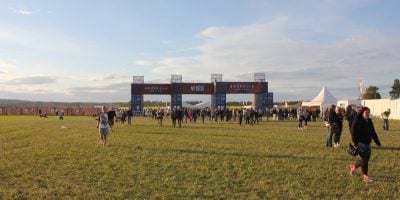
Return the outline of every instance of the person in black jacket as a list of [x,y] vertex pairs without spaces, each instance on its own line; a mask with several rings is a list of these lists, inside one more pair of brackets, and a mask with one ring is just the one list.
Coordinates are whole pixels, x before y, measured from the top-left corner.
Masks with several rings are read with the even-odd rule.
[[177,111],[176,118],[177,116],[178,124],[179,128],[181,128],[181,125],[184,117],[184,113],[181,108],[178,108]]
[[349,105],[346,107],[345,118],[348,122],[350,133],[351,131],[351,129],[353,122],[357,115],[357,112],[353,109],[351,105]]
[[377,135],[375,131],[373,123],[370,117],[370,109],[367,107],[363,107],[357,115],[357,116],[353,122],[351,131],[352,141],[354,145],[357,149],[361,158],[354,164],[350,165],[351,172],[350,170],[351,175],[354,175],[357,168],[361,167],[363,175],[363,181],[367,183],[372,182],[368,175],[368,162],[370,158],[371,154],[371,148],[370,146],[372,138],[376,144],[377,144],[380,148],[381,144]]
[[339,120],[335,111],[336,107],[335,105],[331,105],[328,110],[327,113],[327,120],[328,126],[327,138],[326,147],[330,148],[333,144],[333,136],[337,134],[338,130],[338,122]]
[[241,126],[242,125],[243,117],[243,110],[239,110],[238,112],[239,116],[239,125]]
[[340,147],[340,141],[343,128],[343,120],[344,116],[342,110],[342,108],[338,107],[337,106],[335,110],[336,118],[336,122],[335,122],[337,125],[337,129],[335,133],[334,140],[334,147]]
[[176,123],[178,112],[176,109],[177,108],[173,108],[171,113],[172,127],[176,127]]

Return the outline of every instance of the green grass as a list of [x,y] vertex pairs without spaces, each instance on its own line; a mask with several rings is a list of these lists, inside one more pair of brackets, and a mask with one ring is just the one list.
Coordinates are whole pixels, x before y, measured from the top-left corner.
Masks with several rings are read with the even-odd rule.
[[373,148],[370,164],[370,174],[376,181],[371,184],[366,184],[361,181],[361,172],[352,178],[349,174],[348,165],[358,159],[347,154],[344,147],[349,141],[349,133],[346,121],[342,139],[342,149],[325,149],[325,128],[322,122],[313,122],[307,131],[297,131],[297,122],[263,122],[259,125],[252,127],[228,123],[187,124],[181,129],[170,127],[170,122],[167,118],[163,127],[158,127],[156,121],[145,118],[135,118],[132,126],[118,125],[109,137],[109,145],[103,149],[99,143],[95,120],[89,117],[66,117],[64,121],[58,121],[54,118],[42,119],[35,117],[0,116],[0,199],[400,199],[400,121],[390,121],[392,130],[387,133],[382,132],[381,121],[376,120],[375,125],[383,145],[381,149]]

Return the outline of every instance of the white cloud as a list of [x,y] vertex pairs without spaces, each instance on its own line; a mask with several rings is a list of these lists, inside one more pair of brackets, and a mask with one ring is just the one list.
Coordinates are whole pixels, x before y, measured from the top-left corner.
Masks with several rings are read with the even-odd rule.
[[130,82],[125,81],[125,82],[114,83],[108,84],[104,84],[93,86],[84,86],[72,87],[67,89],[69,94],[73,97],[88,101],[106,102],[119,101],[129,101],[130,95],[129,90],[130,92]]
[[38,9],[25,9],[17,8],[9,7],[10,10],[15,13],[21,15],[29,16],[37,13],[40,13],[40,10]]
[[12,70],[16,67],[15,62],[0,58],[0,84],[9,80],[13,78],[12,73],[11,75],[11,70]]
[[[356,88],[358,78],[364,78],[366,85],[372,84],[382,88],[381,93],[384,94],[386,84],[391,82],[392,76],[399,76],[400,57],[397,53],[400,49],[400,38],[396,36],[389,36],[374,30],[362,29],[329,42],[321,43],[293,36],[288,29],[293,23],[289,17],[283,17],[270,21],[235,27],[209,27],[199,33],[202,43],[193,49],[198,53],[193,56],[172,56],[156,60],[139,60],[133,61],[134,67],[146,67],[151,73],[145,82],[169,82],[169,74],[182,74],[184,81],[198,81],[209,82],[211,73],[222,73],[224,81],[251,81],[253,77],[253,72],[265,72],[271,89],[275,94],[275,98],[279,100],[302,99],[309,99],[318,93],[320,88],[325,84],[338,98],[358,96]],[[114,73],[115,74],[81,77],[57,77],[57,82],[51,82],[55,79],[46,79],[52,86],[41,88],[32,86],[31,90],[55,91],[55,87],[60,88],[66,99],[96,101],[129,100],[129,89],[131,79],[129,75]],[[13,75],[4,73],[15,67],[15,63],[0,58],[1,77],[8,77],[8,80],[17,80],[37,82],[30,77]],[[19,91],[26,91],[21,87],[14,85],[10,90]],[[104,81],[112,81],[111,87],[104,85]],[[7,37],[14,37],[10,33]],[[0,40],[2,34],[0,28]]]
[[[178,45],[181,49],[167,51],[164,58],[151,60],[152,54],[148,52],[139,52],[135,54],[136,60],[130,61],[136,73],[144,73],[146,82],[169,82],[170,74],[183,74],[183,80],[188,82],[192,80],[210,82],[210,73],[222,73],[224,81],[252,81],[254,72],[265,72],[271,89],[277,100],[308,99],[317,94],[322,86],[326,85],[338,98],[356,96],[357,78],[364,78],[366,87],[371,84],[379,87],[383,90],[395,78],[399,78],[400,74],[398,68],[400,64],[400,39],[398,35],[390,36],[375,30],[348,23],[338,27],[347,19],[346,14],[356,8],[365,4],[364,0],[342,2],[334,1],[324,1],[306,8],[298,7],[292,9],[284,15],[268,20],[240,26],[212,26],[204,29],[197,34],[200,44],[194,47],[186,48]],[[43,94],[42,99],[54,95],[61,99],[70,100],[107,101],[129,100],[129,91],[131,76],[118,71],[112,74],[81,74],[67,71],[68,77],[64,74],[59,77],[55,69],[52,74],[28,75],[15,73],[23,71],[20,66],[16,68],[16,62],[0,58],[0,89],[2,96],[18,94],[22,96],[38,98],[37,93]],[[76,57],[70,55],[86,55],[90,52],[99,55],[99,50],[85,41],[80,41],[53,30],[30,29],[0,24],[0,46],[9,47],[16,47],[22,52],[58,52],[73,61]],[[16,13],[29,16],[39,12],[49,14],[53,12],[36,10],[12,9]],[[178,43],[165,40],[161,44],[173,46]],[[316,12],[305,13],[304,10],[312,10]],[[181,56],[188,54],[190,50],[190,56]],[[33,66],[23,66],[28,68]]]
[[14,62],[12,61],[11,61],[4,59],[0,58],[0,69],[8,69],[15,68],[16,66]]
[[30,85],[39,85],[48,84],[52,84],[57,82],[57,77],[53,76],[26,76],[28,77],[23,77],[15,78],[9,81],[10,84],[15,84]]
[[[400,67],[400,56],[396,52],[400,52],[400,37],[391,37],[374,30],[364,29],[354,32],[334,41],[325,43],[319,43],[300,38],[293,38],[288,30],[292,23],[287,16],[263,23],[257,23],[239,27],[210,27],[204,30],[199,34],[203,41],[197,48],[200,53],[194,56],[182,57],[167,57],[160,60],[152,61],[158,65],[153,68],[152,72],[159,75],[172,74],[183,74],[184,79],[198,79],[202,76],[204,81],[208,81],[211,73],[222,73],[225,80],[251,81],[251,72],[266,72],[267,79],[270,83],[270,88],[285,98],[291,96],[293,100],[298,97],[305,98],[312,96],[312,87],[321,87],[325,85],[335,88],[355,86],[358,78],[370,79],[374,80],[376,85],[384,84],[383,80],[391,82],[386,78]],[[303,88],[295,91],[291,89],[293,85]],[[343,97],[358,96],[349,92]],[[248,79],[242,79],[245,74]]]
[[93,82],[99,81],[110,80],[108,81],[114,80],[118,77],[114,74],[109,74],[111,75],[106,75],[94,76],[88,79],[91,81],[95,81]]
[[133,62],[134,65],[145,66],[150,66],[155,64],[155,62],[151,60],[137,60]]
[[19,9],[21,10],[16,10],[15,12],[22,15],[31,15],[35,12],[33,11],[25,10]]
[[104,50],[87,41],[80,41],[62,33],[52,30],[38,30],[28,29],[24,27],[9,26],[0,24],[0,45],[5,45],[14,47],[22,49],[26,52],[30,53],[32,50],[36,50],[45,51],[52,53],[61,53],[71,55],[82,55],[86,56],[96,54],[94,53]]
[[173,41],[165,40],[163,41],[162,42],[163,45],[168,45],[173,44]]
[[58,89],[52,89],[46,88],[44,89],[32,87],[26,87],[10,86],[2,87],[0,84],[0,90],[2,94],[1,98],[12,99],[30,100],[39,101],[67,101],[72,100],[70,99],[68,91],[62,89],[56,88]]

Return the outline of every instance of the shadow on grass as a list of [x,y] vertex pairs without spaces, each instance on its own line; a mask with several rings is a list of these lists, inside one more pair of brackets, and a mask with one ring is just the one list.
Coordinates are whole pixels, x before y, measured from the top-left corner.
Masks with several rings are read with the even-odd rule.
[[397,182],[397,180],[396,176],[383,175],[381,176],[377,176],[376,179],[380,181],[379,182],[395,183]]
[[381,150],[391,150],[400,151],[400,147],[396,147],[386,146],[388,147],[385,146],[381,147],[377,147],[373,146],[372,149]]
[[[200,126],[203,124],[199,123],[194,124],[189,123],[185,124],[186,123],[182,123],[181,129],[187,129],[185,128],[196,129],[203,129],[207,128],[220,129],[226,130],[227,129],[234,129],[237,127],[229,127],[219,126],[222,124],[204,124],[204,126]],[[154,127],[156,126],[160,128],[164,127],[167,128],[174,128],[171,124],[166,124],[162,126],[159,126],[156,121],[156,123],[154,124],[133,124],[132,127]],[[175,128],[178,129],[179,128],[177,124]],[[216,126],[213,126],[214,125]]]
[[184,125],[183,127],[185,128],[196,129],[208,129],[212,128],[214,130],[237,130],[237,127],[233,127],[219,126],[212,126],[214,125],[213,123],[210,127],[210,125],[204,126],[188,126]]
[[158,125],[156,121],[155,124],[135,124],[133,123],[131,127],[134,127],[132,128],[137,127],[155,127],[153,126],[162,127]]
[[178,135],[183,133],[173,132],[142,132],[144,133],[140,133],[138,134],[149,135]]
[[382,129],[383,133],[384,134],[389,134],[395,132],[400,132],[400,129],[391,129],[388,131],[383,131]]
[[[145,132],[143,133],[139,133],[137,134],[150,135],[184,135],[191,136],[191,134],[190,133],[174,132]],[[237,137],[244,137],[242,136],[226,134],[218,134],[202,133],[198,133],[198,136],[203,136],[220,137],[232,137],[230,138]]]
[[302,160],[325,160],[329,159],[334,160],[348,161],[348,159],[344,158],[335,158],[315,157],[305,156],[291,155],[271,154],[251,154],[235,152],[225,152],[207,151],[188,149],[150,149],[148,150],[174,152],[181,153],[196,154],[209,155],[228,156],[249,157],[247,158],[257,159],[268,158],[277,159],[281,159]]

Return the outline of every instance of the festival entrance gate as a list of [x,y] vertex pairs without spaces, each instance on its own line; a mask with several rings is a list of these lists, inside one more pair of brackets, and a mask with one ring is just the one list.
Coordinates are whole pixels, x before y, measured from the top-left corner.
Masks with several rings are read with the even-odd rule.
[[131,108],[134,113],[143,113],[143,95],[171,95],[171,108],[182,108],[182,94],[202,94],[211,95],[211,108],[226,109],[226,94],[254,94],[253,105],[255,109],[262,109],[263,111],[267,108],[272,108],[273,104],[273,93],[268,93],[268,82],[265,81],[265,73],[254,73],[254,82],[222,82],[222,74],[211,74],[211,83],[182,83],[182,75],[171,75],[171,84],[162,84],[144,83],[144,76],[134,76],[131,86]]

